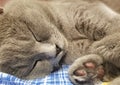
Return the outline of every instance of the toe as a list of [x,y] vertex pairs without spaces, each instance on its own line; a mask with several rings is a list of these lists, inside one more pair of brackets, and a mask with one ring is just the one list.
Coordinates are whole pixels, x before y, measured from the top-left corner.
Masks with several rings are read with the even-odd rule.
[[85,76],[87,74],[85,70],[77,69],[74,73],[75,76]]
[[96,64],[92,62],[87,62],[84,64],[86,68],[91,69],[95,69],[96,68]]
[[102,79],[104,76],[105,72],[102,66],[101,66],[97,68],[97,72],[98,78]]

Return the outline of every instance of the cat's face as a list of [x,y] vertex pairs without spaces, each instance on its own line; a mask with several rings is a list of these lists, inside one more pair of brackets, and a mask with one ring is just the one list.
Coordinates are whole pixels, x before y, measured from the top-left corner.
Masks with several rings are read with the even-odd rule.
[[[16,18],[16,19],[13,17],[9,17],[6,15],[2,15],[4,16],[0,16],[0,71],[12,74],[13,75],[17,75],[15,76],[22,77],[28,75],[35,65],[37,60],[43,59],[44,61],[44,56],[46,56],[46,58],[53,57],[55,57],[57,52],[56,45],[52,44],[43,43],[36,41],[36,40],[25,23],[21,21]],[[42,69],[42,66],[41,67]]]

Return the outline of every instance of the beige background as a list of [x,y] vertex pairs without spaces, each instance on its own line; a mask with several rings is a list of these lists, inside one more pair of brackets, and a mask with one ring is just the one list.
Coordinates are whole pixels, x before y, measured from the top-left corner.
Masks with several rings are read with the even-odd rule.
[[102,1],[103,2],[112,8],[116,11],[120,13],[120,0],[87,0],[90,1]]
[[[100,1],[102,1],[112,8],[118,12],[120,12],[120,0],[99,0]],[[0,6],[5,6],[3,5],[9,1],[11,0],[0,0]],[[89,1],[98,1],[98,0],[86,0]],[[45,0],[48,1],[50,0]]]

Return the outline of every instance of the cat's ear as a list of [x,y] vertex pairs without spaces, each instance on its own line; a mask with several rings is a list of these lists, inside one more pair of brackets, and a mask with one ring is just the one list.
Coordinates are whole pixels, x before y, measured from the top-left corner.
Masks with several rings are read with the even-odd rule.
[[4,12],[4,11],[3,7],[10,1],[12,0],[0,0],[0,14],[3,14]]
[[4,9],[2,8],[0,8],[0,14],[3,14],[4,13]]

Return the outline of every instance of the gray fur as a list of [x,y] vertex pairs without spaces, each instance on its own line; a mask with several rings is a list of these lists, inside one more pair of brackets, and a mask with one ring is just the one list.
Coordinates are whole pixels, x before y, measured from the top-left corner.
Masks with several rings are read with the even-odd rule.
[[[115,67],[119,69],[120,68],[119,53],[120,48],[119,44],[120,38],[119,40],[120,32],[120,15],[112,10],[101,2],[95,2],[91,3],[86,1],[79,0],[61,1],[47,1],[27,0],[11,0],[9,3],[4,6],[4,13],[0,15],[0,71],[6,72],[17,76],[23,78],[27,79],[31,79],[39,77],[42,77],[49,73],[53,71],[53,64],[51,64],[50,59],[51,59],[55,58],[57,53],[56,50],[56,45],[67,52],[67,53],[63,61],[63,63],[68,64],[72,64],[69,70],[69,73],[72,81],[75,83],[74,78],[71,76],[74,70],[75,70],[85,62],[90,59],[91,60],[96,62],[98,64],[103,64],[104,62],[108,62],[115,66]],[[45,60],[43,59],[39,61],[37,60],[35,61],[36,63],[34,67],[29,74],[25,76],[21,73],[27,69],[32,61],[30,60],[32,59],[34,60],[36,54],[40,54],[42,53],[46,54],[45,55]],[[17,67],[13,66],[17,64]],[[109,69],[109,66],[105,69]],[[113,85],[118,85],[117,83]]]

